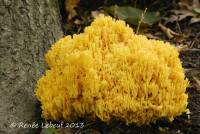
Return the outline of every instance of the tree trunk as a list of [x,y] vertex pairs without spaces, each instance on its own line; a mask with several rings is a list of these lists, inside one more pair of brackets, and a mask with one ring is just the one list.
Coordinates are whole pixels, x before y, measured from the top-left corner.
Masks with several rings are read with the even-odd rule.
[[[0,44],[0,64],[0,78],[1,82],[0,95],[0,134],[8,133],[15,134],[27,134],[36,133],[37,129],[27,129],[20,127],[20,122],[26,123],[33,124],[33,122],[37,123],[41,120],[40,115],[39,106],[37,101],[34,95],[34,91],[36,87],[36,82],[38,79],[44,72],[45,67],[44,54],[50,46],[50,45],[63,36],[63,33],[61,27],[61,20],[60,13],[57,0],[0,0],[0,37],[1,35]],[[17,126],[9,126],[13,123],[16,123]]]

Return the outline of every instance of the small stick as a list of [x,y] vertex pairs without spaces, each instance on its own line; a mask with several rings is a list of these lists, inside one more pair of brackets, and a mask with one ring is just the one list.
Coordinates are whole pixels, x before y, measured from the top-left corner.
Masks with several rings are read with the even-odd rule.
[[189,46],[189,48],[192,48],[194,44],[197,40],[200,34],[200,31],[195,37]]
[[179,53],[180,52],[181,52],[189,48],[188,47],[187,45],[180,45],[176,47]]
[[137,27],[136,34],[138,34],[140,27],[140,26],[144,19],[144,15],[146,14],[147,8],[145,8],[144,12],[142,14],[139,22]]
[[116,18],[116,17],[117,7],[118,9],[117,5],[114,5],[114,18]]
[[179,34],[166,27],[160,23],[158,25],[162,31],[166,34],[169,39],[173,38],[175,36],[181,36]]
[[183,34],[180,27],[179,23],[176,19],[176,24],[178,28],[179,34],[183,35],[181,34]]
[[138,0],[135,0],[134,2],[134,6],[136,9],[137,1]]

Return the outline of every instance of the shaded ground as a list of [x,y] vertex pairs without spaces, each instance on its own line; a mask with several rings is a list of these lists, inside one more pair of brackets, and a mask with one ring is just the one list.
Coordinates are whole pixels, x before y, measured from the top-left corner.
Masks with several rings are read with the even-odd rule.
[[[185,47],[180,53],[180,57],[183,63],[183,67],[185,68],[187,78],[190,80],[191,84],[187,91],[189,94],[189,103],[188,107],[191,113],[189,115],[185,114],[181,116],[176,118],[172,123],[167,122],[163,120],[149,126],[136,127],[135,125],[126,126],[122,123],[118,122],[114,122],[109,125],[99,121],[93,123],[89,123],[85,122],[85,127],[79,130],[75,129],[63,129],[61,130],[63,134],[73,134],[71,133],[80,134],[157,134],[155,133],[164,134],[200,134],[200,87],[199,83],[200,77],[200,24],[196,23],[192,24],[189,24],[189,19],[191,18],[187,18],[178,22],[166,23],[165,26],[180,34],[185,36],[180,36],[169,39],[166,35],[158,26],[158,23],[149,28],[140,31],[141,34],[145,34],[150,38],[160,39],[171,42],[177,46],[181,44],[185,45]],[[102,6],[108,6],[114,3],[120,5],[127,5],[129,2],[120,1],[116,2],[111,1],[103,2],[102,1],[94,2],[95,0],[81,1],[76,9],[78,14],[76,17],[69,21],[66,20],[68,14],[64,12],[63,4],[61,10],[63,18],[63,29],[66,34],[81,33],[85,26],[89,25],[93,18],[92,19],[91,11],[100,11]],[[155,10],[159,6],[159,13],[168,18],[171,14],[171,9],[179,9],[178,2],[174,0],[168,1],[163,1],[159,3],[145,3],[149,9]],[[135,4],[141,5],[141,3],[137,3]],[[143,5],[138,7],[143,8]],[[133,28],[137,28],[134,25]]]

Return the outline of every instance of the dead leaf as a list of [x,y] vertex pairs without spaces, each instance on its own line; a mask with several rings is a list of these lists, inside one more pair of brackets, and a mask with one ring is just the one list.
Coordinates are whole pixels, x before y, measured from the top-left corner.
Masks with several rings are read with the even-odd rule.
[[200,1],[198,0],[193,0],[192,7],[195,8],[199,8],[200,6]]
[[178,10],[171,10],[171,12],[175,14],[171,15],[169,19],[165,21],[165,25],[166,24],[169,22],[173,23],[173,22],[177,21],[181,21],[189,17],[191,18],[190,23],[191,24],[198,22],[199,22],[199,16],[198,16],[200,13],[200,5],[199,0],[192,0],[194,1],[186,0],[181,0],[179,3],[179,5],[180,9]]
[[199,14],[200,14],[200,8],[194,8],[193,11]]
[[187,49],[188,49],[188,45],[178,45],[180,46],[176,46],[176,47],[179,53],[180,52],[181,52]]
[[181,0],[178,4],[180,8],[181,9],[188,10],[192,10],[192,6],[191,8],[189,0]]
[[171,15],[170,18],[167,18],[164,24],[166,24],[170,22],[171,23],[178,21],[178,16],[176,15]]
[[79,25],[81,24],[81,21],[78,19],[77,18],[74,22],[74,24]]
[[81,0],[65,0],[65,9],[68,14],[68,20],[70,20],[76,16],[77,14],[76,10],[75,9],[80,1]]
[[188,10],[172,10],[173,13],[176,13],[174,14],[178,16],[178,21],[180,21],[188,17],[195,17],[198,15]]
[[192,18],[189,23],[190,24],[196,23],[200,22],[200,18]]
[[91,15],[94,19],[98,17],[102,12],[103,11],[99,11],[95,10],[97,11],[93,11],[92,10]]
[[180,0],[179,4],[178,2],[180,9],[184,9],[192,11],[194,8],[199,8],[200,7],[200,3],[199,0],[191,0],[193,1],[189,0]]

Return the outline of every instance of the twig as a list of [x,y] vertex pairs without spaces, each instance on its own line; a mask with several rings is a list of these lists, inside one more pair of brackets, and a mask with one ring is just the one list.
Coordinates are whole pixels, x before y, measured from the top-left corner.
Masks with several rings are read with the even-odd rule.
[[142,14],[139,22],[137,27],[136,34],[138,34],[140,27],[140,26],[144,19],[144,15],[146,14],[147,8],[145,8],[144,12]]
[[176,19],[176,24],[178,28],[179,34],[182,34],[182,30],[181,29],[178,21]]
[[200,31],[195,37],[189,46],[189,48],[192,48],[194,44],[197,40],[200,35]]
[[117,5],[114,5],[114,18],[116,18],[116,17],[117,7],[118,9]]
[[179,36],[181,35],[177,33],[166,27],[160,23],[158,25],[161,29],[166,35],[169,39],[173,38],[175,36]]
[[186,45],[180,45],[176,47],[179,53],[180,52],[184,51],[189,48],[188,47],[187,45]]
[[138,0],[135,0],[134,2],[134,6],[136,9],[137,1]]
[[192,52],[200,52],[200,50],[196,48],[190,48],[186,45],[179,45],[181,46],[177,46],[178,51],[181,53],[182,51],[182,53],[185,52],[189,52],[187,51]]

